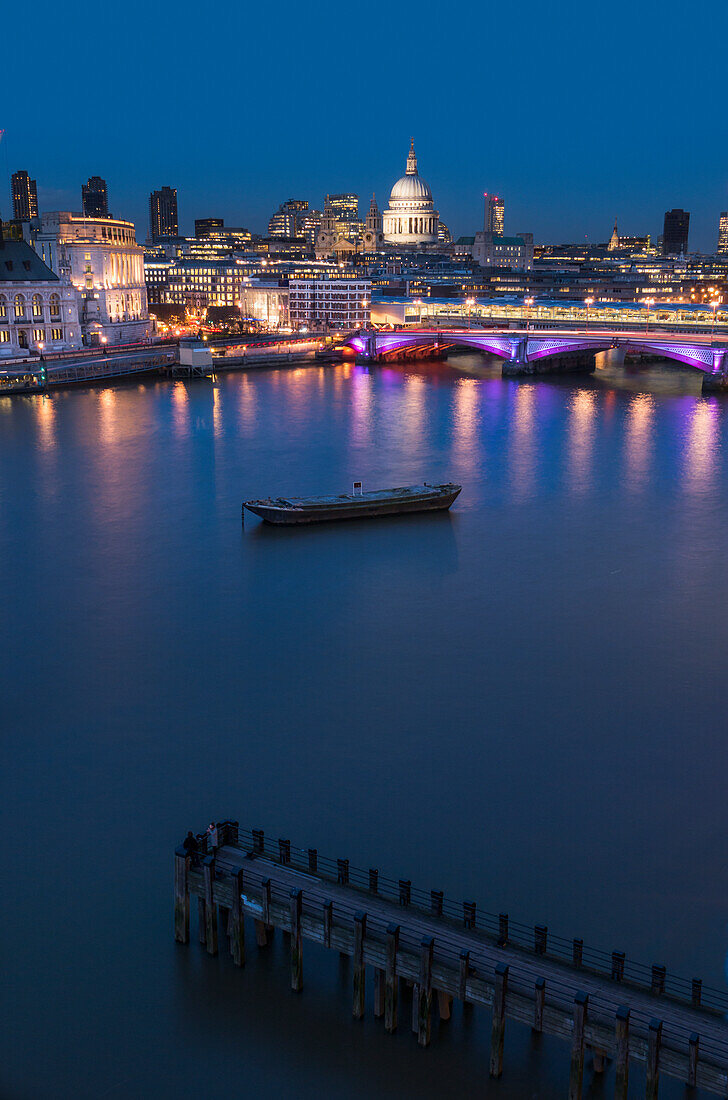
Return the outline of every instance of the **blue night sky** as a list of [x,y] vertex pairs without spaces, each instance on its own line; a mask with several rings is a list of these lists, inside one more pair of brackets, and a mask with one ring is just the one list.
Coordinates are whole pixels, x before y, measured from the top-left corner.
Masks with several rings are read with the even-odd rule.
[[717,2],[614,2],[609,5],[525,1],[519,4],[373,2],[367,5],[221,2],[207,7],[184,0],[163,7],[131,0],[121,5],[67,5],[36,2],[32,31],[18,33],[3,51],[0,104],[0,170],[5,180],[0,196],[0,215],[9,216],[9,173],[23,167],[37,179],[41,209],[80,208],[80,183],[93,173],[107,178],[111,212],[137,221],[140,239],[146,235],[148,192],[165,184],[178,187],[181,232],[192,232],[194,217],[223,216],[227,223],[262,231],[279,201],[301,196],[320,209],[326,192],[357,190],[365,209],[373,189],[383,209],[392,184],[404,170],[409,138],[414,134],[421,173],[430,184],[442,218],[456,236],[480,228],[484,189],[504,195],[507,232],[533,231],[536,241],[607,241],[617,213],[621,233],[661,233],[663,210],[680,205],[691,211],[691,248],[714,249],[719,211],[728,208],[728,177],[724,118],[726,6]]

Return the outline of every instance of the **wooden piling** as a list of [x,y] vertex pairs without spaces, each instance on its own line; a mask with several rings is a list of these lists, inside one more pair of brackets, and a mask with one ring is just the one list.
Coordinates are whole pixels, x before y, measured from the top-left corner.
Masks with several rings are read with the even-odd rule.
[[204,896],[198,895],[198,939],[200,944],[204,945],[206,942],[206,906]]
[[476,903],[472,901],[465,901],[463,904],[463,919],[464,927],[468,929],[474,929],[476,924]]
[[470,951],[461,949],[459,957],[459,990],[458,994],[460,999],[464,1002],[466,1001],[467,981],[469,973],[470,961]]
[[245,964],[245,930],[241,896],[243,891],[243,870],[239,869],[234,876],[232,906],[230,911],[229,932],[230,949],[234,964],[242,968]]
[[452,996],[443,990],[437,990],[438,1004],[438,1009],[440,1020],[449,1020],[451,1017]]
[[253,845],[253,850],[255,854],[263,855],[264,851],[264,830],[252,829]]
[[699,1058],[699,1035],[696,1033],[691,1033],[689,1040],[688,1080],[688,1086],[693,1087],[697,1087],[697,1074]]
[[444,895],[443,891],[431,890],[431,911],[432,915],[439,918],[443,916],[443,909]]
[[349,881],[349,859],[338,859],[337,860],[337,881],[339,885],[346,885]]
[[181,846],[176,849],[174,860],[174,915],[175,937],[176,942],[187,944],[189,940],[189,897],[188,878],[190,863],[190,857],[185,848]]
[[377,967],[374,971],[374,1018],[382,1018],[385,1013],[385,971]]
[[543,1016],[545,997],[545,978],[539,977],[535,983],[534,1016],[533,1030],[538,1033],[541,1033],[543,1029]]
[[509,967],[505,964],[498,964],[495,969],[491,1039],[490,1072],[490,1077],[501,1077],[503,1068],[504,1037],[505,1025],[505,1005],[506,1001]]
[[375,895],[378,894],[378,869],[374,868],[369,868],[369,892]]
[[536,954],[545,955],[547,951],[547,942],[548,930],[547,926],[541,925],[536,925],[534,928],[534,949]]
[[317,875],[318,871],[317,859],[318,857],[317,849],[313,848],[308,848],[308,862],[309,872],[314,875]]
[[434,949],[434,937],[424,937],[421,942],[420,969],[418,988],[418,1044],[422,1047],[428,1046],[431,1038],[432,994],[432,969]]
[[629,1045],[630,1009],[626,1006],[620,1006],[616,1012],[615,1032],[616,1052],[615,1100],[628,1100],[629,1066]]
[[598,1048],[593,1048],[592,1053],[592,1066],[594,1075],[599,1075],[603,1073],[605,1068],[605,1052]]
[[584,1034],[588,1005],[588,995],[581,991],[576,994],[574,1007],[570,1077],[569,1082],[568,1100],[581,1100],[584,1062]]
[[620,982],[624,980],[625,957],[626,957],[624,952],[612,951],[612,964],[611,975],[613,980]]
[[651,993],[655,995],[660,995],[664,994],[665,988],[666,970],[665,966],[653,965],[651,975]]
[[261,882],[262,898],[262,917],[265,928],[267,942],[271,942],[273,935],[273,927],[271,923],[270,913],[271,903],[271,882],[270,878],[266,878]]
[[389,1033],[396,1031],[398,1019],[398,982],[396,969],[400,927],[392,923],[387,926],[385,945],[385,1030]]
[[661,1020],[654,1018],[650,1022],[648,1036],[648,1043],[646,1063],[646,1100],[657,1100],[658,1095],[660,1068],[660,1055],[662,1039],[662,1031],[663,1025]]
[[509,937],[509,918],[508,914],[500,913],[499,916],[499,931],[498,944],[503,947],[507,945]]
[[323,945],[329,949],[331,945],[331,938],[333,907],[333,902],[330,900],[323,902],[323,928],[322,932],[323,938]]
[[405,880],[399,879],[399,905],[405,907],[409,906],[411,899],[411,880]]
[[290,840],[279,838],[279,860],[282,865],[289,865],[290,863],[291,849]]
[[216,955],[218,951],[218,921],[217,906],[214,900],[215,856],[209,855],[203,859],[203,865],[205,896],[205,928],[207,952],[211,955]]
[[365,979],[364,942],[366,935],[366,925],[367,917],[365,912],[357,911],[354,916],[353,994],[353,1015],[355,1019],[363,1019],[365,1012]]
[[302,905],[302,889],[293,888],[290,893],[290,919],[291,925],[290,948],[291,976],[291,987],[293,991],[299,992],[303,989],[302,972],[302,940],[301,927]]
[[572,963],[575,968],[581,968],[583,959],[583,939],[577,938],[573,938],[572,957]]
[[699,1008],[701,1006],[702,992],[702,979],[692,979],[691,992],[691,998],[693,1007]]

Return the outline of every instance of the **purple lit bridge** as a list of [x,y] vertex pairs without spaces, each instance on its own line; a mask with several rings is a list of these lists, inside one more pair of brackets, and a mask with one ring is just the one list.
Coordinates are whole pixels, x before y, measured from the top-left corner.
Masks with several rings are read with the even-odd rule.
[[702,372],[704,389],[728,389],[728,341],[690,334],[683,339],[674,335],[615,332],[581,333],[572,331],[543,333],[511,330],[507,331],[424,329],[393,331],[360,330],[346,342],[361,360],[383,361],[446,354],[450,348],[471,348],[503,359],[503,375],[513,377],[574,371],[593,371],[596,353],[616,349],[623,355],[643,355],[674,360]]

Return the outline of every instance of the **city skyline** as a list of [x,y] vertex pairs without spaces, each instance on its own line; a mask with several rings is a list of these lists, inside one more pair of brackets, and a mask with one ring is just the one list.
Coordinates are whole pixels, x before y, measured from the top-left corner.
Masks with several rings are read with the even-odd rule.
[[[555,16],[533,4],[524,5],[516,28],[503,11],[442,11],[438,42],[434,46],[427,95],[407,98],[407,86],[422,87],[422,67],[428,56],[424,39],[411,54],[400,49],[399,33],[386,33],[385,7],[375,2],[364,24],[354,12],[307,23],[285,1],[275,26],[258,10],[224,9],[228,41],[256,42],[246,53],[245,86],[266,85],[265,112],[245,108],[233,46],[216,44],[210,62],[216,90],[214,110],[199,97],[201,47],[197,22],[184,4],[172,31],[153,24],[145,38],[144,62],[132,55],[124,62],[127,78],[104,87],[104,125],[95,133],[92,147],[65,129],[40,143],[21,119],[40,114],[61,79],[68,99],[81,101],[88,95],[81,69],[72,67],[60,77],[41,74],[30,89],[21,82],[21,53],[6,57],[9,78],[0,127],[5,129],[0,164],[7,175],[23,166],[38,181],[40,206],[47,209],[77,208],[80,183],[96,172],[109,181],[118,213],[146,227],[148,194],[168,182],[178,189],[181,227],[191,233],[195,217],[219,216],[262,233],[273,210],[293,193],[320,207],[326,192],[356,191],[367,203],[373,190],[382,204],[399,174],[403,147],[414,134],[423,172],[438,199],[440,214],[456,237],[480,228],[483,191],[505,195],[510,229],[532,229],[538,241],[608,241],[615,213],[623,233],[659,235],[664,210],[681,207],[691,212],[691,246],[706,252],[715,247],[719,213],[728,206],[728,180],[713,112],[695,107],[691,96],[676,101],[675,67],[663,61],[673,46],[678,7],[672,2],[651,13],[616,3],[607,22],[573,4],[562,5]],[[681,29],[681,56],[700,57],[701,103],[719,103],[720,43],[726,15],[712,3]],[[345,72],[325,73],[325,106],[311,90],[309,114],[294,112],[292,91],[316,81],[316,59],[339,47],[343,35],[362,64],[354,85]],[[71,55],[82,31],[92,51],[113,29],[106,14],[89,30],[79,13],[64,14],[42,3],[57,49]],[[485,85],[480,65],[458,56],[457,80],[451,62],[467,28],[468,40],[511,42],[523,64],[509,70],[501,53],[493,58]],[[167,70],[149,63],[159,50],[178,72],[171,95]],[[290,17],[297,28],[295,42],[281,41],[276,29]],[[130,106],[135,114],[121,141],[114,117],[127,119]],[[414,8],[398,12],[396,27],[404,32]],[[131,4],[129,22],[142,17],[141,5]],[[371,33],[376,48],[365,50],[364,41]],[[8,199],[3,195],[0,211],[8,216]],[[270,80],[272,65],[285,80]],[[195,80],[184,66],[195,61]],[[543,100],[549,87],[559,94]]]

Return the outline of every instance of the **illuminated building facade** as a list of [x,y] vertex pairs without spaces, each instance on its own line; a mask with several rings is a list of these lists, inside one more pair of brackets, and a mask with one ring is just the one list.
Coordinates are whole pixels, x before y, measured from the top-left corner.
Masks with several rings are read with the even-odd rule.
[[504,201],[496,195],[484,194],[484,231],[502,237],[504,234]]
[[289,284],[289,306],[291,327],[296,331],[302,329],[347,331],[364,326],[369,323],[371,304],[371,281],[344,277],[319,279],[290,279]]
[[290,199],[280,205],[278,209],[271,217],[268,224],[268,233],[269,237],[290,238],[298,238],[303,236],[303,218],[309,206],[308,200]]
[[78,295],[69,280],[53,272],[25,240],[4,240],[0,223],[0,360],[27,355],[29,351],[44,352],[78,350],[82,345]]
[[150,237],[153,242],[178,236],[178,215],[177,190],[164,185],[161,189],[153,191],[150,195],[149,203],[150,217]]
[[437,243],[439,215],[435,209],[431,190],[428,185],[419,175],[414,143],[412,139],[406,165],[406,173],[395,184],[390,194],[389,206],[383,216],[383,230],[385,241],[397,245],[411,245],[420,246]]
[[533,239],[532,234],[525,234],[512,237],[505,237],[489,232],[480,232],[475,235],[473,243],[472,256],[474,261],[482,267],[507,268],[515,270],[527,270],[533,265]]
[[271,332],[290,327],[289,310],[289,289],[276,280],[256,280],[250,279],[244,283],[241,290],[240,307],[241,319],[245,321],[255,321],[263,329]]
[[723,212],[720,214],[717,250],[718,254],[728,254],[728,212]]
[[38,216],[38,206],[36,181],[30,178],[28,172],[23,170],[15,172],[11,177],[11,189],[14,218],[18,220],[27,221]]
[[92,176],[82,187],[82,207],[84,215],[91,217],[100,217],[105,218],[109,217],[107,184],[105,180],[97,176]]
[[125,220],[106,218],[91,218],[68,212],[56,212],[43,215],[40,229],[35,238],[34,247],[45,263],[59,276],[68,278],[80,296],[80,316],[84,343],[96,344],[104,341],[109,344],[138,342],[147,338],[152,328],[148,313],[142,249],[136,242],[134,223]]

